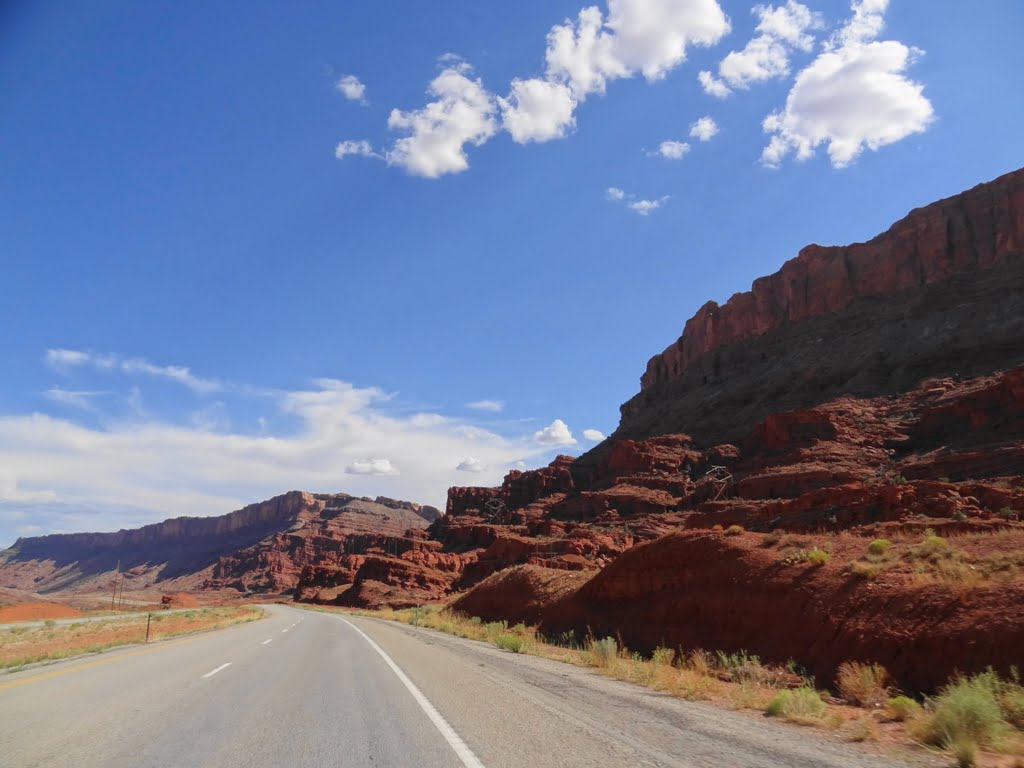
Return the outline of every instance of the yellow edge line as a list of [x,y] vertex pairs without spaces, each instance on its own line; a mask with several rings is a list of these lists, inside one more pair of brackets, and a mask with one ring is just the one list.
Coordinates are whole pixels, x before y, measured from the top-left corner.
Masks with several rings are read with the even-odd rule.
[[44,680],[110,663],[131,657],[144,655],[168,648],[182,645],[200,639],[200,637],[193,637],[146,649],[132,652],[80,665],[66,669],[59,670],[4,684],[0,684],[0,690],[12,688],[30,683]]

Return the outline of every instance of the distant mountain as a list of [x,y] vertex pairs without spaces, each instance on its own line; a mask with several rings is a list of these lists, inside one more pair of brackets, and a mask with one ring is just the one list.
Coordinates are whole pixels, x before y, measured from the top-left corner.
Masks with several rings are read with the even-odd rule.
[[387,547],[388,538],[400,538],[425,528],[442,514],[432,507],[386,498],[359,498],[346,494],[321,494],[293,491],[221,516],[204,518],[180,517],[139,528],[111,533],[77,533],[21,538],[10,548],[0,553],[0,587],[27,590],[38,593],[103,591],[112,588],[117,567],[126,574],[126,592],[150,589],[207,590],[229,589],[277,593],[295,588],[303,565],[324,560],[324,554],[347,549],[357,537]]

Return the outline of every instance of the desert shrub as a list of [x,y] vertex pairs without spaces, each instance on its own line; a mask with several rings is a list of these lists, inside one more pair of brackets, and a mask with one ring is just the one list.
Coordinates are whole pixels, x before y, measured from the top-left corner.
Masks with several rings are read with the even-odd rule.
[[617,641],[611,637],[606,637],[601,640],[591,640],[588,647],[595,666],[603,668],[610,666],[617,657],[619,649]]
[[928,529],[922,543],[912,549],[910,553],[912,558],[927,560],[934,563],[941,559],[948,557],[951,553],[951,548],[947,540]]
[[728,673],[733,682],[746,683],[765,683],[772,677],[770,671],[765,668],[758,656],[747,654],[744,650],[730,655],[720,651],[717,654],[717,664],[720,669]]
[[857,662],[844,662],[838,669],[836,681],[839,689],[843,696],[848,702],[865,707],[874,707],[879,706],[887,700],[889,692],[889,674],[883,666],[876,664],[865,664]]
[[675,654],[674,650],[670,648],[659,647],[653,652],[651,661],[656,665],[665,666],[671,666],[673,662]]
[[856,742],[874,741],[879,736],[875,719],[868,714],[858,718],[851,723],[846,733],[846,737],[849,741]]
[[688,668],[701,675],[706,676],[710,674],[714,667],[714,659],[710,653],[702,649],[696,649],[687,656],[686,665]]
[[499,635],[495,637],[494,642],[496,646],[502,649],[510,651],[514,653],[518,653],[522,650],[523,644],[522,638],[517,635],[508,633]]
[[955,510],[952,516],[952,519],[957,522],[963,522],[967,520],[967,515],[961,510]]
[[765,709],[767,716],[778,717],[797,723],[808,724],[818,723],[828,709],[816,690],[808,687],[803,687],[790,690],[780,691],[769,703]]
[[44,625],[49,628],[52,627],[56,626],[56,620],[52,619],[47,619],[44,621]]
[[720,524],[715,524],[712,528],[711,530],[715,532],[722,532],[724,527]]
[[1024,688],[1017,682],[1001,684],[997,697],[1005,720],[1020,730],[1024,730]]
[[891,541],[884,539],[875,539],[868,546],[868,553],[875,556],[882,556],[889,552],[892,545]]
[[831,561],[831,555],[827,552],[814,546],[808,553],[807,551],[805,558],[808,563],[816,567],[820,567]]
[[477,616],[472,616],[469,620],[471,624],[477,625],[481,625],[482,621],[481,617]]
[[957,740],[950,745],[950,750],[953,754],[958,768],[973,768],[977,763],[977,746],[971,739],[964,737],[958,737]]
[[924,728],[923,737],[926,742],[950,749],[968,742],[977,746],[988,746],[1000,741],[1006,730],[1006,725],[997,696],[1000,685],[999,677],[992,670],[967,678],[959,678],[945,686],[931,703],[933,711]]
[[1008,506],[1004,506],[999,510],[997,514],[1001,519],[1006,520],[1016,519],[1018,517],[1018,513]]
[[746,531],[741,525],[734,524],[729,526],[725,531],[725,535],[730,536],[735,536],[740,535]]
[[489,622],[484,625],[485,634],[490,637],[503,633],[507,631],[507,623],[503,621],[497,622]]
[[923,712],[921,705],[911,698],[903,695],[899,695],[889,699],[886,703],[886,715],[891,720],[902,722],[914,719]]
[[773,547],[780,542],[783,536],[782,532],[778,529],[776,529],[765,535],[762,541],[762,546],[768,548]]

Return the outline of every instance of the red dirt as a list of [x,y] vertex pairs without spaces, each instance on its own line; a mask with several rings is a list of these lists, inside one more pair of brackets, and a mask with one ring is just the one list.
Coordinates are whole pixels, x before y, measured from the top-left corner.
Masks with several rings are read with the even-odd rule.
[[5,623],[25,621],[82,617],[83,613],[69,606],[52,602],[40,602],[36,603],[26,603],[0,608],[0,623]]

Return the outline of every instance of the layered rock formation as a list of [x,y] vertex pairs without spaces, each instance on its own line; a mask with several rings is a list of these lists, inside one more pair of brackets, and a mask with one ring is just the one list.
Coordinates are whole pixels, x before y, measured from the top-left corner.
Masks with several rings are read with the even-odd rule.
[[333,558],[337,553],[414,535],[441,516],[437,509],[381,497],[373,501],[344,494],[316,494],[294,491],[222,516],[206,518],[177,518],[131,530],[108,533],[62,534],[19,539],[10,549],[0,553],[0,585],[46,593],[62,590],[83,591],[110,588],[119,563],[130,591],[153,587],[181,589],[232,589],[241,592],[283,592],[295,588],[302,568],[311,562]]

